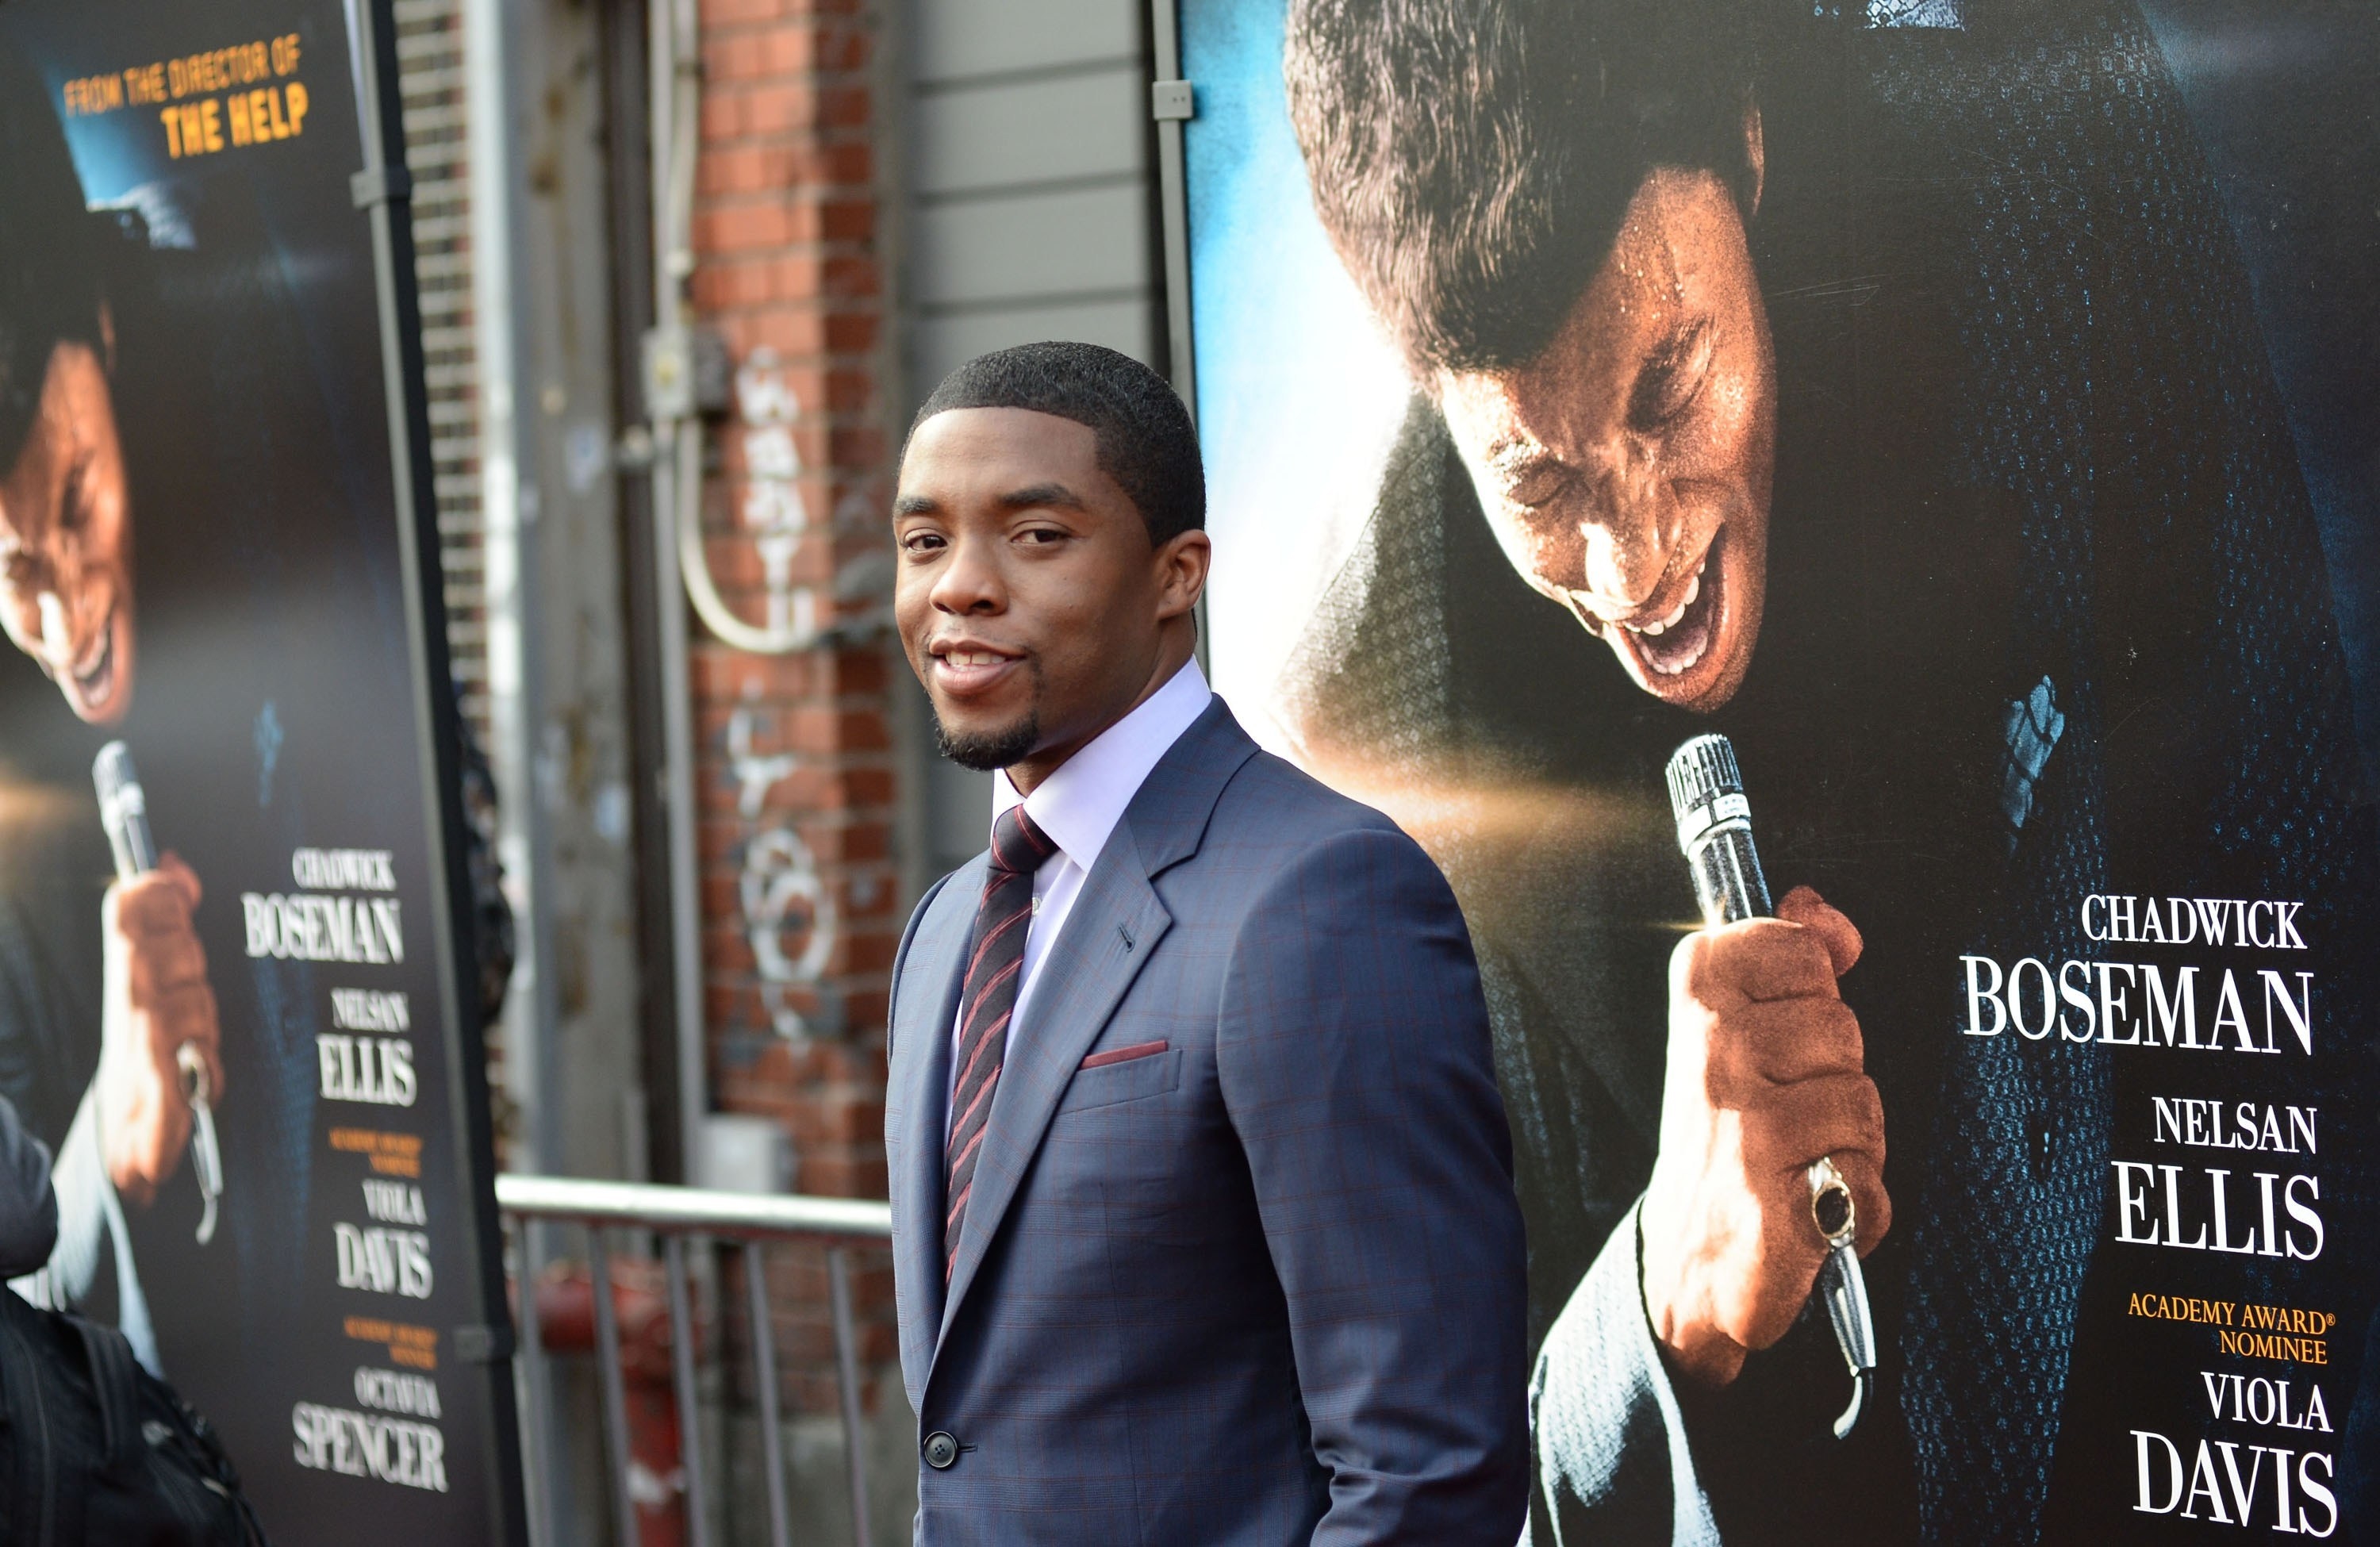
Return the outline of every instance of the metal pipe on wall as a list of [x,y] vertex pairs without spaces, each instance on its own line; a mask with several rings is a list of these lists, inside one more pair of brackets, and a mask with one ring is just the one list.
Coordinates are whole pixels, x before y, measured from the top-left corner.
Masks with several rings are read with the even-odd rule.
[[520,408],[526,393],[520,373],[527,353],[522,314],[515,303],[521,245],[516,234],[521,177],[514,123],[518,95],[512,79],[516,55],[508,7],[497,0],[464,0],[466,111],[469,181],[472,294],[491,728],[490,758],[501,797],[499,850],[516,918],[516,955],[504,1017],[505,1083],[527,1123],[513,1139],[528,1168],[547,1171],[558,1165],[555,1103],[540,1098],[552,1083],[555,1010],[552,975],[551,843],[539,806],[536,778],[540,707],[536,546],[539,490],[532,476],[536,452]]
[[[1196,112],[1191,84],[1181,79],[1180,30],[1177,0],[1151,0],[1151,50],[1155,77],[1152,108],[1157,119],[1162,278],[1166,305],[1169,363],[1173,385],[1196,418],[1196,401],[1189,264],[1184,136],[1184,124]],[[1202,611],[1200,635],[1202,657],[1206,633]],[[1169,100],[1168,88],[1180,88],[1179,95]]]
[[[688,530],[699,541],[702,445],[699,419],[691,414],[652,418],[653,575],[661,658],[674,980],[678,1054],[678,1101],[685,1177],[700,1178],[702,1134],[708,1108],[708,1067],[703,1010],[697,802],[689,655],[681,566],[681,540]],[[655,330],[683,329],[687,322],[686,285],[692,272],[691,223],[695,165],[698,143],[698,70],[695,0],[650,0],[649,56]]]
[[708,367],[698,343],[686,288],[695,266],[691,239],[702,95],[697,0],[652,0],[649,10],[654,272],[654,329],[644,348],[647,407],[652,441],[653,581],[658,610],[670,841],[673,955],[677,1022],[679,1107],[686,1177],[698,1181],[709,1095],[703,1007],[696,746],[692,725],[688,604],[712,634],[733,648],[758,653],[783,653],[812,647],[823,639],[809,593],[796,595],[789,626],[761,627],[736,618],[716,589],[705,554],[700,501],[706,448],[698,378]]
[[[1196,115],[1195,84],[1182,79],[1179,15],[1176,0],[1150,0],[1152,83],[1151,108],[1157,129],[1161,284],[1165,299],[1169,368],[1172,384],[1196,422],[1197,412],[1184,134],[1186,122]],[[1202,671],[1212,672],[1208,602],[1203,593],[1196,603],[1196,657]]]
[[[522,172],[517,156],[515,18],[502,0],[463,0],[466,147],[469,196],[473,357],[476,373],[491,767],[500,795],[498,852],[516,923],[516,958],[501,1029],[505,1090],[523,1122],[509,1138],[514,1163],[540,1173],[559,1166],[559,1110],[553,1092],[557,1007],[552,973],[552,847],[536,783],[541,675],[535,574],[538,498],[530,430],[518,411],[524,394],[519,372],[528,352],[515,296],[521,249],[516,231]],[[538,1451],[528,1456],[528,1504],[533,1540],[552,1542],[567,1533],[558,1456]],[[552,1435],[551,1370],[534,1358],[522,1367],[520,1387],[528,1431],[540,1443]],[[521,1283],[534,1284],[541,1265],[533,1233],[524,1236],[516,1269]],[[476,985],[468,985],[467,1005],[477,1007]]]

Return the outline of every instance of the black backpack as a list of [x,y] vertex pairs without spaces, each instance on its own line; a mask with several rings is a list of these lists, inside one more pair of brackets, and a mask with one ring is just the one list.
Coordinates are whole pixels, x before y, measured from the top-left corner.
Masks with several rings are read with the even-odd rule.
[[209,1423],[169,1388],[140,1367],[121,1333],[79,1317],[39,1309],[0,1287],[0,1541],[20,1547],[266,1547],[266,1540],[239,1487],[236,1471]]

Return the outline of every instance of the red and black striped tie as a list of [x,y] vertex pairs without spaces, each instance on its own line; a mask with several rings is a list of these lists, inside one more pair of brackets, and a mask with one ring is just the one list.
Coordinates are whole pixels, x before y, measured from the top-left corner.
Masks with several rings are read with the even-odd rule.
[[1002,813],[993,825],[989,868],[977,919],[974,950],[964,981],[957,1073],[952,1101],[953,1120],[947,1142],[945,1281],[954,1266],[977,1163],[1006,1050],[1007,1034],[1020,983],[1026,938],[1032,912],[1034,875],[1039,865],[1056,852],[1056,845],[1032,822],[1020,803]]

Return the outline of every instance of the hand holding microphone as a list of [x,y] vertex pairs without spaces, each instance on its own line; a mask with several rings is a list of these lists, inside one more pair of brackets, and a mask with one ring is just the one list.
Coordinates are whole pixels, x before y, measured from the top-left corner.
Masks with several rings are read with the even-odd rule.
[[1722,737],[1698,737],[1678,749],[1668,775],[1682,846],[1694,872],[1706,926],[1682,941],[1671,958],[1670,1034],[1658,1154],[1640,1215],[1644,1300],[1657,1334],[1689,1377],[1714,1386],[1733,1381],[1749,1351],[1770,1346],[1789,1330],[1815,1289],[1823,1297],[1854,1384],[1850,1407],[1834,1425],[1840,1437],[1855,1424],[1876,1355],[1858,1259],[1889,1228],[1890,1204],[1880,1182],[1886,1148],[1880,1097],[1864,1072],[1861,1028],[1835,986],[1859,957],[1860,937],[1849,920],[1805,887],[1792,891],[1771,911],[1731,748]]
[[217,1010],[191,915],[202,894],[199,880],[176,857],[157,855],[147,821],[144,792],[124,742],[103,747],[93,766],[94,782],[118,875],[103,904],[103,1050],[97,1082],[103,1149],[110,1179],[121,1197],[143,1205],[176,1168],[187,1142],[203,1201],[196,1239],[205,1245],[214,1233],[224,1183],[212,1109],[223,1090]]

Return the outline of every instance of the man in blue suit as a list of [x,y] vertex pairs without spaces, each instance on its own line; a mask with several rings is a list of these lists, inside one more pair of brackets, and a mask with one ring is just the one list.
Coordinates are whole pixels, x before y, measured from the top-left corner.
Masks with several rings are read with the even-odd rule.
[[1439,871],[1393,823],[1257,749],[1194,664],[1195,605],[1208,568],[1202,473],[1187,413],[1155,372],[1107,349],[1052,343],[1003,351],[962,366],[921,408],[905,455],[894,514],[901,636],[932,702],[945,755],[998,774],[990,850],[931,889],[911,920],[894,966],[888,1122],[902,1365],[920,1431],[918,1542],[1512,1544],[1524,1527],[1527,1488],[1523,1237],[1481,989],[1467,932]]

